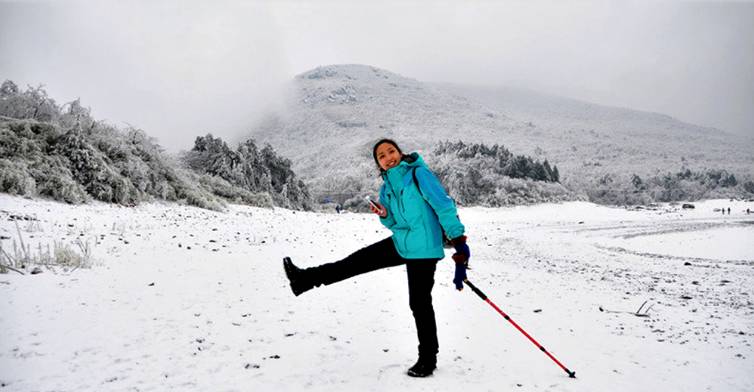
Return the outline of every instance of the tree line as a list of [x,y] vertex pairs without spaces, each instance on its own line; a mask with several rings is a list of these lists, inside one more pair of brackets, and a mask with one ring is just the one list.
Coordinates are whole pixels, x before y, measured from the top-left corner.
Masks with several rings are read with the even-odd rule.
[[203,165],[205,159],[217,156],[216,151],[205,147],[216,142],[210,135],[198,139],[195,147],[180,160],[165,153],[162,147],[142,130],[130,126],[124,129],[93,119],[89,109],[82,106],[79,100],[59,105],[48,96],[43,86],[22,89],[7,79],[0,87],[0,191],[25,196],[42,196],[70,203],[82,203],[92,199],[125,205],[134,205],[144,201],[159,199],[218,210],[222,209],[228,201],[268,207],[275,205],[299,209],[310,209],[311,203],[305,186],[290,170],[290,162],[278,156],[269,145],[259,150],[252,140],[238,146],[246,181],[222,169],[222,158],[217,158],[214,165]]

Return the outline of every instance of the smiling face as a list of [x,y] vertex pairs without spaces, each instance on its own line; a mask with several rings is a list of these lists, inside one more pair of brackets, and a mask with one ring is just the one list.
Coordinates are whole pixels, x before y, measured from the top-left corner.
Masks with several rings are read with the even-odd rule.
[[400,163],[402,156],[401,152],[393,145],[389,143],[382,143],[376,148],[376,152],[375,156],[381,168],[386,171],[396,166]]

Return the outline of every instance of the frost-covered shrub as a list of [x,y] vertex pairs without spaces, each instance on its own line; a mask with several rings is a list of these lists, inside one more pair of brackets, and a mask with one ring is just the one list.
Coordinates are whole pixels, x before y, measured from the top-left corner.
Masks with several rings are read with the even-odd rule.
[[225,209],[225,205],[222,200],[207,192],[200,188],[181,186],[176,187],[176,193],[177,202],[212,210],[217,211],[222,211]]
[[627,175],[619,174],[606,174],[586,188],[590,201],[603,204],[622,205],[630,205],[647,204],[655,202],[692,201],[702,199],[737,197],[747,190],[744,184],[739,185],[734,175],[725,170],[713,169],[694,171],[684,168],[676,173],[665,173],[643,178],[636,174]]
[[481,166],[491,169],[500,174],[513,178],[519,178],[550,182],[559,182],[559,173],[556,166],[551,167],[548,161],[541,162],[526,156],[513,154],[501,145],[469,144],[459,141],[454,143],[446,141],[439,143],[432,148],[432,155],[439,158],[443,156],[456,157],[468,161],[474,161]]
[[43,176],[37,188],[38,195],[46,196],[56,200],[63,201],[72,204],[79,204],[87,202],[89,199],[85,189],[78,183],[73,180],[70,176],[51,175],[47,176]]
[[205,174],[199,177],[199,183],[216,195],[233,202],[262,207],[273,207],[273,201],[269,193],[264,192],[258,193],[253,193],[247,190],[231,184],[227,181],[217,176]]
[[448,191],[449,195],[462,205],[480,205],[493,207],[505,205],[570,200],[579,198],[559,183],[559,175],[556,167],[552,168],[548,161],[540,162],[521,155],[516,156],[501,145],[467,144],[460,142],[440,142],[424,157]]
[[24,196],[33,196],[36,192],[36,181],[29,174],[25,162],[16,162],[5,159],[0,159],[0,192],[2,192]]
[[[222,202],[207,189],[192,181],[190,177],[180,172],[179,164],[165,155],[159,145],[141,130],[130,128],[124,131],[91,118],[89,109],[83,107],[78,100],[58,107],[40,86],[23,91],[7,80],[0,88],[0,155],[3,162],[2,191],[25,195],[36,194],[71,203],[82,203],[92,198],[103,201],[131,205],[154,198],[176,201],[213,209],[222,209]],[[247,199],[257,200],[250,195]]]
[[745,181],[742,186],[744,190],[750,194],[754,194],[754,181]]
[[65,158],[54,155],[42,155],[33,160],[27,159],[13,159],[19,170],[24,170],[25,175],[33,180],[36,185],[35,194],[49,197],[53,199],[75,204],[86,202],[89,198],[84,188],[72,178],[72,174],[67,166],[68,162]]
[[[268,145],[259,150],[253,140],[249,140],[239,145],[234,151],[222,140],[209,134],[203,137],[196,137],[194,148],[183,155],[182,160],[187,167],[199,173],[203,173],[226,181],[231,186],[245,190],[248,194],[241,193],[216,181],[210,183],[205,179],[206,184],[214,186],[213,192],[224,193],[243,200],[253,200],[265,203],[268,196],[275,205],[295,209],[311,209],[311,198],[305,184],[297,179],[290,167],[290,161],[277,155],[272,147]],[[258,195],[266,193],[267,197]]]
[[21,91],[15,83],[7,79],[0,87],[0,115],[18,119],[32,119],[46,122],[58,119],[59,115],[59,110],[54,100],[48,97],[46,91],[42,86],[32,87],[28,87],[26,91]]

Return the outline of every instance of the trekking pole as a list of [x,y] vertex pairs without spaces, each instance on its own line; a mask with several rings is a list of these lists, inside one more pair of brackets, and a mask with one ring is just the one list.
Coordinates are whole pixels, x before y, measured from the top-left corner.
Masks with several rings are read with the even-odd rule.
[[466,278],[463,282],[470,287],[473,292],[490,305],[534,344],[568,374],[570,378],[575,378],[575,371],[572,371],[567,368],[551,354],[541,345],[524,330],[504,312],[499,308],[479,289],[475,286]]

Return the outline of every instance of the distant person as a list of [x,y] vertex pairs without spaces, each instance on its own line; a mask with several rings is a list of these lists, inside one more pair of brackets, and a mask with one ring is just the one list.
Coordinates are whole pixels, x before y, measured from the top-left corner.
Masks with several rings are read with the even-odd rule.
[[341,206],[338,202],[335,207],[336,213],[340,214],[341,210]]
[[728,215],[730,215],[731,211],[729,206],[727,209]]
[[416,152],[405,155],[394,141],[384,138],[373,145],[373,157],[383,181],[378,202],[369,203],[371,211],[379,216],[382,224],[392,231],[392,236],[354,252],[342,260],[305,269],[296,268],[289,257],[284,257],[284,266],[292,291],[297,296],[317,286],[332,284],[360,274],[384,268],[402,265],[406,266],[409,290],[409,304],[415,321],[418,338],[418,360],[406,373],[413,377],[425,377],[431,375],[436,368],[438,348],[437,329],[431,294],[437,262],[444,257],[442,230],[452,239],[455,252],[452,257],[455,262],[455,275],[453,281],[458,290],[462,290],[470,253],[466,240],[464,225],[460,222],[454,202],[447,194],[440,182]]

